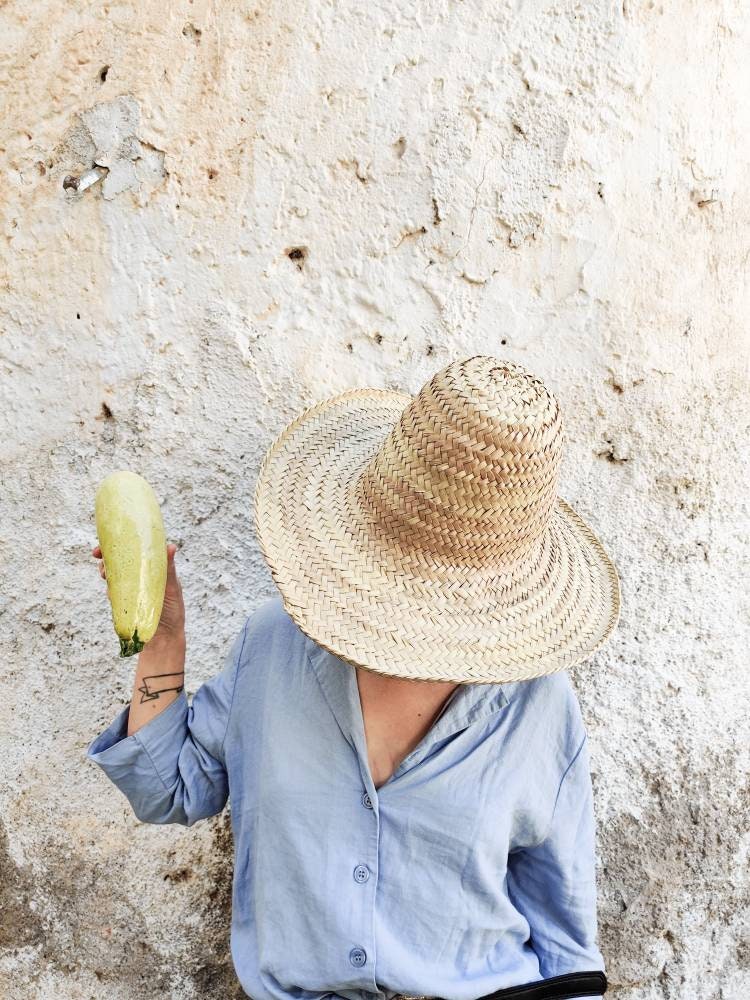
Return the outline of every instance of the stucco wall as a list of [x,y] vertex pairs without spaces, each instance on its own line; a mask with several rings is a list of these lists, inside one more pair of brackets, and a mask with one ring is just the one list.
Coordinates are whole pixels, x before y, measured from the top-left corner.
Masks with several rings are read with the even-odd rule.
[[[450,359],[485,352],[517,361],[546,378],[565,406],[567,446],[561,493],[590,521],[616,559],[624,591],[621,624],[608,647],[573,672],[590,738],[598,829],[600,938],[613,995],[624,1000],[741,1000],[750,995],[747,528],[748,448],[748,11],[742,2],[435,2],[102,3],[16,2],[1,7],[3,112],[2,435],[0,622],[0,995],[17,1000],[239,997],[228,951],[232,850],[228,813],[190,829],[142,825],[103,774],[83,757],[87,744],[130,699],[134,662],[119,659],[105,593],[91,555],[95,486],[115,467],[138,470],[156,486],[183,582],[188,614],[188,693],[217,670],[245,615],[274,589],[252,532],[250,500],[260,459],[274,434],[305,405],[354,385],[388,386],[412,393]],[[86,191],[63,185],[97,162],[109,172]]]

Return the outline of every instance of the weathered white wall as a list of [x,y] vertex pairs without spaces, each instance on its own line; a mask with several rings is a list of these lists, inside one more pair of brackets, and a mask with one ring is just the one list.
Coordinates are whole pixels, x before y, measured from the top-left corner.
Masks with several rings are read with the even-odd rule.
[[[232,843],[227,814],[193,828],[143,826],[83,751],[131,695],[133,661],[119,660],[105,593],[91,555],[95,487],[113,468],[133,468],[154,483],[177,555],[188,607],[188,692],[217,670],[245,615],[274,589],[252,532],[250,500],[260,458],[275,433],[304,406],[353,385],[388,386],[411,392],[453,358],[484,352],[516,360],[545,377],[564,403],[568,439],[563,495],[591,521],[619,564],[624,602],[620,626],[609,647],[573,672],[591,741],[599,835],[600,934],[613,996],[629,1000],[744,1000],[750,993],[747,536],[748,446],[749,11],[739,0],[712,3],[434,0],[120,3],[11,0],[0,9],[4,146],[2,313],[2,581],[0,585],[0,995],[12,998],[222,998],[239,995],[228,952]],[[62,185],[96,163],[109,167],[105,180],[78,194]]]

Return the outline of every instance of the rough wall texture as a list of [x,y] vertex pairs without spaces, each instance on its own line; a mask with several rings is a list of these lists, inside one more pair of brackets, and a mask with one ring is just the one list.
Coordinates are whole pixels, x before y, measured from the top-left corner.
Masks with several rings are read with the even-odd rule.
[[[117,467],[134,468],[154,483],[177,554],[188,607],[188,692],[216,671],[244,616],[274,589],[251,531],[250,498],[259,462],[273,435],[305,405],[350,386],[375,385],[415,392],[433,371],[457,357],[486,352],[518,361],[545,377],[564,403],[568,444],[561,491],[603,537],[620,569],[624,602],[621,624],[610,646],[573,672],[591,741],[599,836],[600,936],[613,996],[629,1000],[741,1000],[750,995],[747,682],[748,290],[748,14],[744,4],[490,0],[243,2],[98,3],[12,0],[0,9],[4,146],[1,363],[3,432],[0,705],[0,995],[13,999],[239,997],[228,951],[232,849],[227,813],[192,829],[140,825],[119,793],[83,756],[86,745],[131,697],[133,662],[119,660],[106,597],[92,559],[94,490]],[[85,191],[63,184],[96,165],[109,169]]]

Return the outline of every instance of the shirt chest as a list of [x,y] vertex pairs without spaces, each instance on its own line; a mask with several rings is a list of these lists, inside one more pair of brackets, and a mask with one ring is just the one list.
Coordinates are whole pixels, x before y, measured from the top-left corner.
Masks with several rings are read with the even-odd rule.
[[[281,670],[271,670],[245,681],[248,689],[236,692],[238,708],[228,732],[226,746],[233,817],[240,823],[252,820],[281,835],[287,829],[291,838],[308,832],[307,860],[322,846],[324,867],[330,851],[356,829],[390,853],[408,852],[433,841],[444,860],[460,870],[466,865],[491,865],[496,873],[504,871],[508,850],[538,841],[544,832],[553,803],[552,774],[519,733],[501,692],[458,686],[445,697],[425,707],[423,716],[394,721],[383,702],[373,706],[372,693],[365,683],[360,694],[354,668],[321,653],[319,659],[292,664],[293,685]],[[243,700],[255,703],[243,711]]]

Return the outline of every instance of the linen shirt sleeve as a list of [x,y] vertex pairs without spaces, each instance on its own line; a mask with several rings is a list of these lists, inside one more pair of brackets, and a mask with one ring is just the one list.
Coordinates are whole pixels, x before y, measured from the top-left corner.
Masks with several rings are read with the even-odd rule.
[[541,974],[545,979],[565,973],[604,969],[604,960],[597,946],[597,894],[595,876],[595,821],[587,737],[585,732],[577,750],[560,781],[549,830],[544,840],[537,845],[510,852],[508,860],[508,890],[512,902],[529,922],[532,945],[539,959]]
[[247,623],[234,642],[221,671],[200,686],[189,705],[184,687],[173,702],[131,735],[126,736],[130,705],[124,707],[106,729],[91,742],[85,756],[99,765],[108,777],[127,798],[137,818],[143,822],[155,824],[175,823],[191,827],[196,821],[220,813],[230,796],[224,753],[224,744],[247,627]]

